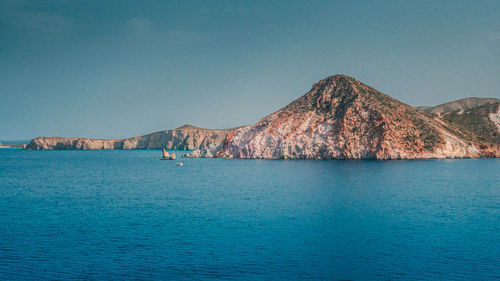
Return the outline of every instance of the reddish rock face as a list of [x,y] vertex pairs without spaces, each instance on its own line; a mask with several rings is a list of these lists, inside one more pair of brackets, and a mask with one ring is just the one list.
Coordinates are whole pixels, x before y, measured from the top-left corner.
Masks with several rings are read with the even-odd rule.
[[322,159],[408,159],[431,158],[453,158],[498,156],[498,146],[481,147],[478,143],[468,141],[454,134],[445,123],[428,114],[420,112],[414,108],[398,101],[350,77],[342,75],[334,75],[316,83],[308,93],[276,112],[264,118],[254,125],[237,129],[228,134],[221,147],[214,151],[195,151],[195,156],[238,158],[279,158]]

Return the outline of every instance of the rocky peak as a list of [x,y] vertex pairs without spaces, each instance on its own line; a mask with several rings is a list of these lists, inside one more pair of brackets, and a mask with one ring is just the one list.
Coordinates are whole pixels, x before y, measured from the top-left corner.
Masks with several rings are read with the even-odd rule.
[[399,108],[412,111],[416,114],[413,108],[386,95],[369,86],[364,84],[349,76],[337,74],[326,78],[314,84],[310,91],[281,110],[284,112],[302,113],[313,111],[323,115],[327,118],[342,118],[348,110],[359,112],[361,109],[367,111],[376,111],[383,115],[385,113],[389,113],[393,110]]
[[355,79],[342,75],[336,75],[320,81],[311,91],[309,95],[304,95],[305,99],[311,98],[313,106],[326,112],[330,111],[334,108],[336,104],[345,103],[351,103],[358,97],[359,93],[356,89],[357,87]]
[[313,84],[312,89],[310,90],[319,89],[326,86],[334,86],[338,84],[340,85],[344,85],[355,84],[359,83],[357,80],[351,77],[341,74],[336,74],[323,79]]

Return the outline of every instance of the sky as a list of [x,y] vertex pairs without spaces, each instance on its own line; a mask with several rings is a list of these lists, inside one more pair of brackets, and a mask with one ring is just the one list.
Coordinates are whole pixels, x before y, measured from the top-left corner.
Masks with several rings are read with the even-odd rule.
[[0,140],[29,139],[39,136],[118,138],[139,135],[189,124],[207,128],[229,128],[254,123],[307,92],[315,82],[334,74],[346,74],[410,105],[434,105],[470,96],[500,98],[500,1],[219,1],[43,0],[0,0]]

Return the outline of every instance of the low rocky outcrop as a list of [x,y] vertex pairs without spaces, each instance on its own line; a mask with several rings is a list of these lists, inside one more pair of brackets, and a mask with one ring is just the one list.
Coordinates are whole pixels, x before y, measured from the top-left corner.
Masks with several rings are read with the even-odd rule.
[[[462,134],[457,133],[458,125],[438,117],[434,114],[422,112],[390,97],[350,77],[342,75],[334,75],[318,82],[305,95],[253,125],[239,128],[229,133],[222,144],[215,148],[206,148],[194,151],[190,157],[256,158],[335,159],[411,159],[444,158],[500,157],[500,146],[499,142],[482,141],[477,138],[467,138]],[[476,134],[464,129],[472,135]]]
[[164,147],[175,150],[189,150],[209,148],[212,149],[222,143],[228,133],[232,129],[205,129],[196,127],[189,125],[185,125],[176,129],[156,132],[147,135],[121,139],[113,139],[107,140],[101,139],[79,138],[45,137],[38,137],[34,139],[27,145],[25,149],[32,150],[81,150],[104,149],[160,149]]

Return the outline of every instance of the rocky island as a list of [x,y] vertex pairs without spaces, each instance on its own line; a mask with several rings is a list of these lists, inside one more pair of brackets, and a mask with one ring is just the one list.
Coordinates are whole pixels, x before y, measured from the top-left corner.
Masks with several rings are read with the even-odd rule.
[[186,157],[251,158],[274,159],[281,158],[304,159],[414,159],[500,157],[500,100],[492,98],[468,98],[432,107],[412,107],[388,96],[367,85],[345,75],[334,75],[315,83],[310,91],[283,108],[265,117],[255,124],[232,129],[204,129],[188,125],[171,130],[161,131],[142,136],[113,140],[81,138],[39,137],[32,140],[24,149],[33,150],[59,149],[64,150],[108,149],[154,149],[195,150]]
[[[461,107],[444,105],[433,108],[426,107],[419,110],[392,98],[350,77],[343,75],[335,75],[322,80],[313,85],[312,89],[303,96],[281,109],[262,119],[254,125],[239,128],[229,133],[222,144],[215,148],[206,148],[194,151],[190,157],[257,158],[271,159],[276,158],[315,159],[412,159],[500,157],[500,102],[496,98],[478,102],[454,102]],[[440,114],[435,113],[439,107]]]

